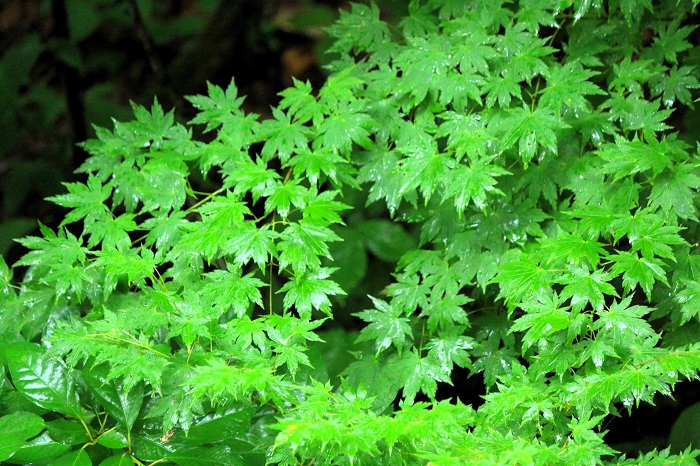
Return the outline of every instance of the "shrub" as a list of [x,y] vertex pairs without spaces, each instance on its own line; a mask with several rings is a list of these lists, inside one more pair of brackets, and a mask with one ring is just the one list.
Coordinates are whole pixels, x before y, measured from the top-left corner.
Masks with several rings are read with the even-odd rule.
[[[134,105],[135,120],[96,130],[98,137],[83,144],[90,157],[80,169],[87,183],[66,183],[67,192],[50,199],[69,211],[58,231],[42,226],[41,235],[18,240],[30,251],[13,266],[25,274],[15,286],[9,268],[2,263],[2,403],[0,460],[16,464],[283,464],[695,464],[696,451],[653,450],[628,458],[604,442],[604,420],[671,392],[678,381],[696,378],[700,367],[698,219],[699,155],[669,124],[673,114],[693,105],[690,90],[700,87],[694,67],[687,65],[692,27],[684,24],[698,2],[492,1],[411,1],[408,15],[394,26],[381,21],[377,7],[356,4],[329,29],[337,56],[327,83],[316,93],[302,81],[285,90],[268,121],[244,112],[234,82],[224,89],[210,84],[208,96],[188,97],[199,113],[190,123],[204,126],[206,143],[155,102],[150,110]],[[475,407],[437,393],[458,367],[484,379],[483,404]],[[374,290],[366,309],[352,307],[368,289]],[[389,284],[381,274],[382,262],[395,267]]]

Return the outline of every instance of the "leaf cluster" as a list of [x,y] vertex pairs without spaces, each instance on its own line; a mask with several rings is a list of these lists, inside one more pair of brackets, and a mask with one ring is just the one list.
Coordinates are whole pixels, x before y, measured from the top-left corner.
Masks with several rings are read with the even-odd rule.
[[[692,28],[684,24],[698,2],[623,1],[619,2],[543,1],[500,2],[433,0],[411,2],[408,15],[395,25],[381,21],[378,7],[355,4],[329,29],[337,56],[326,84],[317,91],[299,81],[284,91],[269,120],[243,111],[236,86],[209,86],[208,94],[187,98],[199,112],[190,125],[203,125],[208,142],[201,142],[156,101],[150,109],[134,105],[134,120],[95,130],[98,137],[83,144],[91,156],[81,168],[88,182],[66,184],[66,193],[50,198],[68,211],[59,229],[18,240],[30,250],[15,266],[25,268],[24,278],[14,286],[8,266],[1,264],[0,360],[8,370],[1,383],[0,431],[7,439],[0,460],[21,464],[403,464],[694,464],[698,452],[680,446],[626,455],[605,442],[604,420],[673,391],[679,380],[696,379],[700,365],[697,232],[700,153],[670,129],[669,116],[692,102],[692,91],[700,85],[688,58]],[[334,327],[345,293],[356,293],[373,277],[369,257],[393,265],[392,280],[362,308],[350,310],[361,330]],[[456,368],[484,377],[484,403],[477,408],[439,396],[439,388],[452,384]],[[388,209],[386,218],[373,214],[372,205]]]

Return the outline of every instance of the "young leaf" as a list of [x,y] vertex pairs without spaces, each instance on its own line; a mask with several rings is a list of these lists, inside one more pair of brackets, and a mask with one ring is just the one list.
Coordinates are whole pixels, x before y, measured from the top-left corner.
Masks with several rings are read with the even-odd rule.
[[407,319],[401,316],[402,312],[389,304],[376,298],[369,296],[375,307],[375,309],[366,310],[353,314],[368,323],[369,325],[362,329],[358,338],[358,342],[375,340],[376,355],[378,355],[393,345],[400,351],[403,349],[406,339],[411,339],[413,335]]

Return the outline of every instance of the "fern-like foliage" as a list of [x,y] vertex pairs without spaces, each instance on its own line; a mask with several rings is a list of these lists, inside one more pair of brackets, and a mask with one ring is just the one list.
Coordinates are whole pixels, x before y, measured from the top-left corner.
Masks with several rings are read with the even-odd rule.
[[[135,120],[95,129],[97,137],[83,144],[91,156],[80,169],[87,183],[66,183],[66,193],[50,199],[68,210],[60,228],[19,240],[29,251],[16,265],[26,273],[15,289],[9,267],[0,263],[0,332],[7,374],[0,386],[5,399],[0,425],[9,446],[0,449],[0,461],[84,464],[312,464],[695,464],[696,451],[652,451],[628,459],[605,441],[604,419],[673,392],[676,382],[696,378],[700,367],[700,282],[697,246],[700,153],[671,128],[670,116],[693,104],[692,91],[700,87],[697,70],[686,63],[693,27],[686,24],[698,1],[478,1],[410,1],[408,15],[395,25],[382,21],[378,6],[355,4],[330,29],[335,57],[327,83],[317,92],[301,81],[284,91],[269,120],[243,111],[235,83],[187,98],[200,113],[186,127],[156,102],[148,109],[134,104]],[[373,272],[366,267],[366,252],[395,265],[393,279],[366,309],[352,309],[361,331],[333,329],[334,306]],[[451,382],[456,367],[484,376],[486,395],[478,409],[439,397],[438,388]],[[372,218],[362,203],[386,206],[388,218]],[[193,126],[206,132],[206,144],[193,137]],[[45,444],[64,446],[50,453]]]

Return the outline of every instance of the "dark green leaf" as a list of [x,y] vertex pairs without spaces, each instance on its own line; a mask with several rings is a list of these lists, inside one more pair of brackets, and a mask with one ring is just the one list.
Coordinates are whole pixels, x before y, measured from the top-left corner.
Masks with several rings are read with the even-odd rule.
[[24,446],[28,445],[27,441],[41,432],[44,427],[44,420],[39,416],[32,413],[21,411],[15,411],[0,418],[0,434],[3,438],[3,442],[0,446],[0,460],[5,461]]
[[84,370],[82,374],[83,379],[91,393],[95,396],[106,412],[124,427],[128,432],[132,429],[139,415],[144,399],[144,393],[143,384],[139,383],[135,384],[129,391],[125,391],[123,384],[118,380],[108,378],[108,368],[102,364],[101,366],[95,366],[88,370]]
[[42,347],[30,343],[18,342],[6,346],[4,350],[12,380],[17,390],[39,407],[52,411],[56,411],[72,418],[81,419],[83,415],[76,389],[73,374],[60,359],[48,356]]

